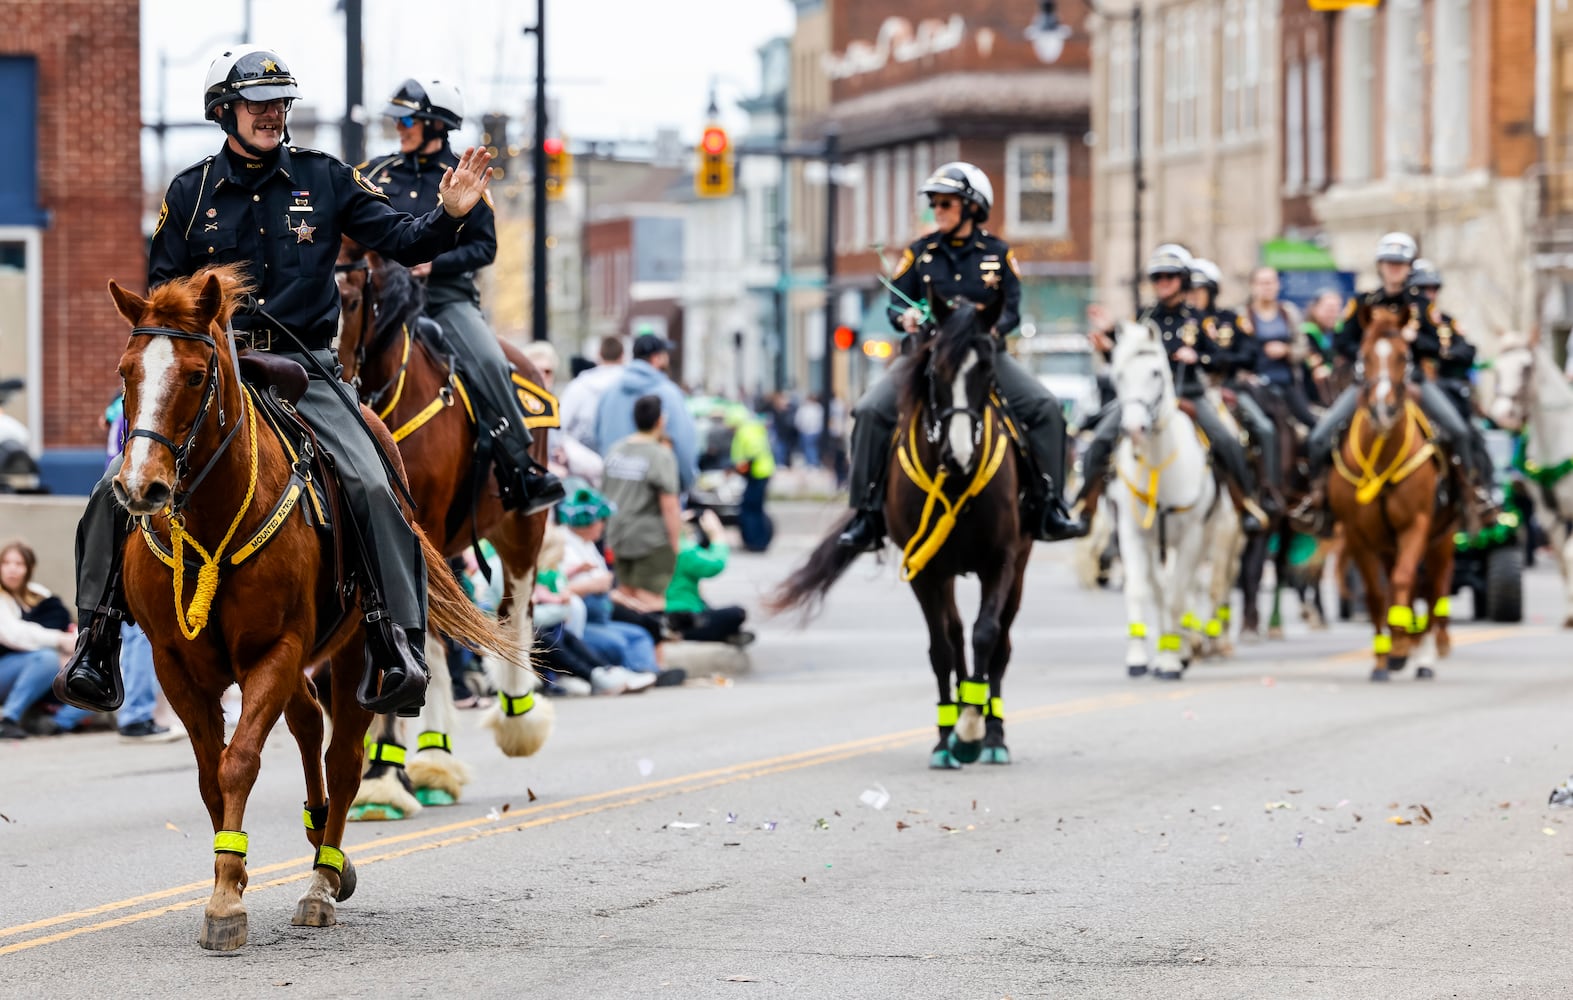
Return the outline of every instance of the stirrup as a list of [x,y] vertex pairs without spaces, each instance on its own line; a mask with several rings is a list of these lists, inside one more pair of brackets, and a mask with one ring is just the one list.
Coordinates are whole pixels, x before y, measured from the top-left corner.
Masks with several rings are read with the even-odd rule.
[[374,612],[365,623],[365,667],[357,693],[357,699],[363,707],[378,714],[395,713],[402,717],[415,717],[424,705],[424,697],[429,679],[429,672],[418,644],[410,642],[410,634],[392,622],[384,612]]
[[75,650],[58,672],[52,684],[53,695],[66,704],[89,712],[114,712],[124,703],[125,691],[119,664],[121,645],[120,614],[101,609],[80,633]]

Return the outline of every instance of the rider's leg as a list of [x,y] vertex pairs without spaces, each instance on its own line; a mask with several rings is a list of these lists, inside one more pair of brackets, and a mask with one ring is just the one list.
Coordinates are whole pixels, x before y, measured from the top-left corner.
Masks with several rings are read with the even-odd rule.
[[113,496],[111,484],[123,461],[123,456],[117,458],[94,488],[78,526],[76,544],[77,592],[80,631],[75,651],[62,668],[55,682],[55,694],[64,702],[86,710],[104,712],[118,710],[125,696],[119,665],[122,621],[125,617],[125,600],[119,577],[120,563],[129,528],[128,517]]
[[1217,413],[1205,398],[1196,399],[1197,422],[1208,440],[1210,451],[1224,475],[1232,499],[1240,515],[1242,528],[1250,535],[1264,530],[1267,517],[1253,499],[1255,484],[1238,437],[1225,426]]
[[1059,401],[1033,376],[1001,349],[996,356],[996,385],[1012,416],[1022,424],[1021,429],[1039,478],[1031,486],[1030,493],[1035,497],[1038,516],[1033,528],[1037,538],[1052,541],[1085,535],[1085,528],[1068,516],[1061,495],[1064,479],[1067,438],[1063,413]]
[[[347,386],[313,377],[296,409],[316,433],[319,445],[333,456],[345,499],[361,542],[365,585],[374,593],[361,597],[367,613],[366,652],[368,674],[381,669],[381,694],[363,699],[364,706],[378,712],[409,712],[422,706],[428,671],[423,657],[427,616],[426,568],[418,537],[405,518],[369,430],[351,416],[335,394],[349,395]],[[324,352],[317,356],[331,367],[336,361]]]
[[1290,514],[1296,520],[1325,520],[1326,496],[1326,476],[1333,449],[1352,418],[1359,402],[1359,387],[1351,384],[1335,401],[1313,428],[1308,440],[1308,470],[1311,486],[1305,498]]
[[898,415],[898,393],[895,372],[905,366],[901,361],[868,389],[852,411],[851,458],[849,501],[857,514],[838,538],[838,543],[844,547],[862,550],[876,548],[884,537],[883,509],[891,443]]
[[1085,531],[1094,516],[1098,501],[1103,492],[1113,452],[1120,430],[1120,409],[1117,401],[1106,405],[1098,416],[1093,437],[1084,456],[1082,488],[1075,504],[1079,517],[1079,530]]
[[1434,382],[1428,380],[1420,383],[1420,405],[1448,448],[1452,461],[1462,467],[1472,490],[1471,505],[1475,516],[1487,522],[1494,519],[1491,491],[1494,469],[1484,443],[1470,422],[1466,421],[1444,391]]
[[497,477],[505,507],[531,514],[563,499],[564,489],[555,476],[532,460],[529,451],[532,438],[512,377],[512,368],[476,304],[467,298],[428,306],[428,314],[441,325],[468,376],[467,386],[483,433],[490,433],[497,462]]
[[1280,396],[1285,402],[1292,417],[1308,430],[1315,427],[1317,419],[1312,412],[1303,386],[1298,383],[1292,383],[1277,390]]
[[1239,417],[1246,431],[1260,453],[1260,463],[1266,488],[1262,493],[1264,507],[1270,510],[1277,508],[1281,510],[1279,499],[1282,489],[1282,471],[1275,426],[1252,395],[1243,391],[1237,394]]

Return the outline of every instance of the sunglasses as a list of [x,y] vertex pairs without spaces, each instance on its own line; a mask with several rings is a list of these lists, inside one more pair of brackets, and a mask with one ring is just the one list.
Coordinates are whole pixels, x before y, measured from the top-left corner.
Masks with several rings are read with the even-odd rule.
[[960,203],[959,199],[947,197],[929,198],[929,204],[931,208],[947,210],[958,207]]
[[242,101],[249,113],[255,116],[271,112],[277,112],[284,113],[289,111],[294,99],[283,98],[267,101],[258,101],[246,100]]
[[412,128],[416,122],[415,117],[407,115],[395,119],[397,125],[404,128]]

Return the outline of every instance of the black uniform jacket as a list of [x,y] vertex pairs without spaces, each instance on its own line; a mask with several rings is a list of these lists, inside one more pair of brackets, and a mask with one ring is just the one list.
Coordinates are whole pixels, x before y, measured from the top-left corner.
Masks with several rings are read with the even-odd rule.
[[[357,171],[326,153],[299,147],[281,147],[275,161],[239,166],[226,150],[207,158],[177,175],[167,191],[149,251],[149,287],[192,274],[208,264],[242,263],[255,286],[257,302],[312,350],[329,347],[337,331],[341,303],[334,268],[342,234],[408,266],[430,260],[451,247],[466,223],[438,209],[418,219],[393,209],[384,195]],[[264,339],[267,319],[242,313],[234,318],[235,328],[256,332],[257,346],[294,349],[276,335]]]
[[[908,247],[891,281],[897,290],[914,302],[927,300],[936,315],[942,317],[949,313],[949,302],[963,296],[979,307],[981,325],[1003,338],[1016,329],[1020,321],[1021,279],[1014,255],[1006,242],[981,229],[964,239],[946,239],[939,232],[922,237]],[[910,304],[893,292],[888,309],[892,325],[898,331],[902,330],[901,315]]]
[[[439,187],[445,168],[457,169],[459,157],[445,141],[438,151],[429,155],[398,153],[368,161],[359,168],[369,180],[384,192],[393,206],[401,211],[417,215],[426,214],[439,206]],[[494,263],[497,249],[495,217],[488,195],[483,195],[482,202],[474,207],[465,219],[465,226],[457,246],[432,260],[430,284],[462,284],[472,289],[475,272]]]
[[[1183,396],[1198,396],[1204,390],[1200,372],[1214,370],[1219,350],[1210,333],[1215,328],[1211,317],[1203,317],[1184,302],[1173,307],[1159,303],[1144,308],[1136,321],[1157,330],[1177,378],[1176,391]],[[1187,365],[1174,358],[1177,351],[1186,346],[1193,348],[1199,358],[1196,363]],[[1106,332],[1112,339],[1117,337],[1119,329],[1117,325]]]
[[1417,378],[1421,369],[1419,362],[1426,360],[1437,361],[1441,354],[1441,343],[1438,326],[1441,315],[1435,306],[1413,290],[1408,288],[1396,294],[1389,293],[1383,288],[1361,294],[1351,301],[1334,337],[1336,354],[1352,361],[1357,359],[1365,333],[1358,315],[1360,304],[1370,305],[1372,309],[1385,308],[1396,311],[1407,305],[1418,334],[1410,345],[1411,358],[1416,362],[1415,369]]

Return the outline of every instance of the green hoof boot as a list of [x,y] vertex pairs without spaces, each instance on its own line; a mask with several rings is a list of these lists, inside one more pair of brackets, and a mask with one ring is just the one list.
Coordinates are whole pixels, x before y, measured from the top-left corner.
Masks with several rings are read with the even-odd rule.
[[958,739],[953,732],[949,740],[949,750],[954,759],[961,764],[968,764],[975,763],[980,757],[983,746],[981,740],[977,742],[968,742]]
[[424,806],[448,806],[456,803],[456,798],[445,790],[436,788],[416,788],[414,793],[417,800]]
[[1011,763],[1010,754],[1006,746],[985,746],[980,759],[982,763],[996,765],[1007,765]]
[[406,818],[406,812],[394,805],[377,803],[366,803],[351,807],[348,813],[347,820],[353,822],[380,821],[394,821]]
[[930,769],[941,770],[961,770],[961,764],[956,761],[948,749],[938,749],[931,752]]

